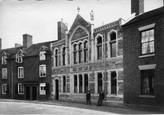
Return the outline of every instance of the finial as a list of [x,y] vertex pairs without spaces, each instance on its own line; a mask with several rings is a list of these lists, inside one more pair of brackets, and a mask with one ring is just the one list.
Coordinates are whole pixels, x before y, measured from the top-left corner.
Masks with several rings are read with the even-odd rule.
[[80,7],[78,5],[77,11],[78,9],[78,14],[80,11]]
[[93,9],[90,14],[91,21],[95,20],[94,19],[94,16]]

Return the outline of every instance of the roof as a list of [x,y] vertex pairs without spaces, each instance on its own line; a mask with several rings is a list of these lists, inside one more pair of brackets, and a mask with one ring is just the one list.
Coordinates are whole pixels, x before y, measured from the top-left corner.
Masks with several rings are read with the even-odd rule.
[[15,57],[15,55],[19,50],[23,48],[24,47],[14,47],[16,48],[11,48],[0,50],[0,56],[2,56],[2,53],[5,52],[6,52],[7,56],[7,57],[12,58],[14,55]]
[[137,16],[128,22],[123,25],[122,27],[125,27],[134,23],[140,22],[140,21],[148,19],[162,15],[164,15],[164,6],[162,7],[161,7],[157,9],[147,12],[146,12],[142,14]]
[[[41,43],[33,44],[28,48],[25,50],[26,54],[25,52],[25,56],[33,56],[38,55],[41,47],[44,46],[48,48],[49,50],[50,48],[50,43],[56,42],[58,40],[54,41],[50,41]],[[5,49],[0,50],[0,57],[1,57],[3,52],[6,52],[7,53],[7,57],[9,58],[13,58],[14,57],[16,53],[18,53],[19,50],[24,48],[23,47],[22,45],[21,47],[17,47]]]
[[26,51],[26,55],[24,56],[33,56],[38,55],[41,47],[44,46],[46,46],[49,50],[50,48],[50,43],[56,42],[54,41],[48,41],[50,42],[46,42],[34,44],[29,47]]
[[81,25],[88,29],[89,29],[88,26],[88,25],[92,25],[84,19],[80,14],[77,14],[77,15],[68,33],[72,33],[74,29],[75,29],[77,25]]

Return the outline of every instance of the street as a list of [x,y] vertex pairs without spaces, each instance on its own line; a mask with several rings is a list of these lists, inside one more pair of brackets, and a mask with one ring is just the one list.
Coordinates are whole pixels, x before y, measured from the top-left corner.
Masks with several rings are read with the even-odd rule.
[[92,114],[96,115],[105,114],[103,115],[116,114],[161,114],[158,112],[143,111],[130,109],[115,107],[109,107],[103,106],[89,105],[78,103],[67,102],[57,101],[34,101],[16,100],[5,100],[1,99],[0,102],[0,114],[46,114],[65,115],[78,115],[88,115]]
[[69,107],[53,105],[41,104],[30,103],[16,102],[0,102],[0,114],[47,114],[64,115],[87,115],[92,114],[96,115],[105,114],[103,115],[109,114],[107,115],[111,114],[115,114],[114,113],[104,112],[92,110],[83,109],[79,108]]

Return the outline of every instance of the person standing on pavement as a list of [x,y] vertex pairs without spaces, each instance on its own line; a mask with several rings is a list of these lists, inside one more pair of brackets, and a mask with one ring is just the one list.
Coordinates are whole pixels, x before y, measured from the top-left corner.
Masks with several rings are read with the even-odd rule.
[[99,94],[99,98],[97,106],[101,106],[104,98],[105,96],[103,90],[101,90],[101,92]]
[[86,96],[86,100],[87,106],[89,104],[90,106],[90,97],[91,99],[90,91],[87,91]]

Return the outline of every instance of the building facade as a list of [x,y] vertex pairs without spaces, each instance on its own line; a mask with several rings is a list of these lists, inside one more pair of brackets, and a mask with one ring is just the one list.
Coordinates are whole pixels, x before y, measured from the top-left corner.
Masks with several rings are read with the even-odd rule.
[[[123,26],[124,48],[123,52],[124,58],[123,57],[124,67],[124,102],[125,104],[138,105],[161,106],[160,107],[164,106],[164,89],[163,91],[164,83],[164,74],[163,69],[164,69],[163,65],[164,65],[163,61],[164,55],[163,49],[164,37],[164,7],[163,7],[156,9],[139,15],[139,14],[133,19],[128,22],[124,25]],[[137,8],[140,5],[138,4]]]
[[0,70],[1,68],[0,75],[1,75],[0,79],[0,85],[1,83],[0,90],[0,97],[3,98],[23,99],[30,100],[42,100],[49,99],[51,87],[50,88],[51,78],[51,56],[50,43],[54,42],[55,41],[49,42],[34,44],[32,44],[32,36],[24,33],[23,38],[23,46],[17,45],[18,47],[1,50],[0,49],[1,59]]
[[69,31],[67,32],[66,25],[62,22],[58,22],[58,31],[59,35],[64,37],[59,37],[57,42],[51,44],[53,65],[52,70],[52,85],[51,98],[55,100],[65,100],[70,101],[85,102],[86,98],[85,96],[88,89],[91,93],[91,99],[92,103],[97,102],[99,93],[102,89],[106,95],[105,102],[116,101],[123,101],[123,39],[121,29],[121,25],[122,19],[117,20],[113,22],[94,29],[93,16],[90,23],[84,20],[78,13]]

